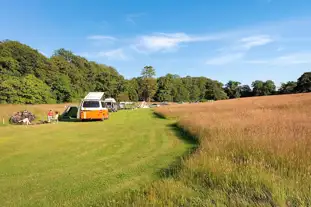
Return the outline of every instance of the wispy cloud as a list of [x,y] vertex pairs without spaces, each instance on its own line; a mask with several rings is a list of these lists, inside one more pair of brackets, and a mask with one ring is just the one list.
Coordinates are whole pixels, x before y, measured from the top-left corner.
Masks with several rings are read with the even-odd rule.
[[252,36],[236,38],[238,40],[234,40],[232,44],[231,41],[228,46],[225,46],[216,50],[219,54],[218,56],[214,57],[211,58],[206,61],[206,64],[213,65],[223,65],[232,63],[237,61],[241,61],[244,57],[248,53],[250,49],[255,48],[253,47],[263,46],[270,43],[274,41],[269,35],[254,35]]
[[119,49],[115,49],[106,51],[93,52],[89,52],[79,53],[78,55],[88,58],[95,59],[106,58],[112,60],[120,60],[124,61],[125,60],[129,60],[129,57],[125,54],[124,49],[120,48],[117,48]]
[[268,44],[274,41],[269,35],[257,35],[255,36],[245,37],[239,40],[240,45],[241,43],[241,48],[244,49],[248,50],[254,47],[261,46]]
[[126,17],[126,21],[130,23],[135,25],[136,23],[136,19],[145,15],[147,14],[145,13],[134,13],[132,14],[128,14]]
[[48,57],[48,55],[42,51],[39,50],[40,53],[46,57]]
[[88,36],[87,39],[92,40],[112,40],[112,41],[116,40],[116,38],[111,36],[99,35],[90,35],[92,36]]
[[143,52],[152,52],[167,51],[171,51],[177,49],[180,44],[185,43],[195,42],[216,40],[222,38],[219,36],[199,36],[189,35],[185,33],[155,33],[151,35],[145,35],[138,37],[136,42],[137,43],[132,46],[138,51]]
[[237,53],[233,54],[228,54],[212,58],[207,60],[205,63],[209,65],[223,65],[227,64],[240,60],[244,57],[245,54],[243,53]]
[[251,60],[245,61],[246,63],[255,64],[263,64],[274,65],[283,66],[292,65],[307,64],[311,64],[311,52],[306,52],[308,53],[296,53],[288,54],[280,56],[274,58],[268,59]]
[[128,58],[125,54],[123,49],[121,48],[117,49],[103,52],[99,52],[98,55],[100,57],[107,57],[108,59],[121,60],[127,60]]

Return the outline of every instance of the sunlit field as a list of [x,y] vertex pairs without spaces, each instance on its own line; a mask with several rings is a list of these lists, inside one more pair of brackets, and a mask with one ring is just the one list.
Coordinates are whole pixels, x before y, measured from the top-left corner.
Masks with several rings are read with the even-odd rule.
[[310,206],[311,200],[311,94],[260,97],[221,101],[212,103],[179,105],[160,108],[156,111],[164,116],[177,119],[180,126],[192,134],[198,141],[199,147],[195,153],[183,162],[180,172],[157,186],[150,189],[151,203],[159,203],[167,205],[174,205],[209,206],[213,204],[220,206]]
[[[121,111],[111,114],[110,120],[95,122],[76,122],[27,126],[15,126],[7,125],[0,128],[0,206],[106,206],[118,196],[122,198],[130,192],[142,189],[159,179],[165,174],[166,169],[184,154],[188,152],[193,145],[184,141],[173,121],[157,117],[148,109],[129,111]],[[16,106],[0,105],[1,115],[14,111],[27,109],[45,118],[45,114],[48,109],[63,111],[64,105],[52,105]]]
[[[311,206],[311,94],[293,95],[259,97],[202,103],[172,105],[156,108],[156,116],[149,110],[126,111],[114,114],[107,123],[63,123],[51,126],[16,127],[8,126],[1,128],[1,135],[5,132],[0,142],[1,201],[16,205],[21,204],[30,205],[38,202],[43,205],[55,205],[130,206]],[[23,130],[27,136],[20,137],[16,131]],[[44,112],[51,106],[45,107],[38,110]]]

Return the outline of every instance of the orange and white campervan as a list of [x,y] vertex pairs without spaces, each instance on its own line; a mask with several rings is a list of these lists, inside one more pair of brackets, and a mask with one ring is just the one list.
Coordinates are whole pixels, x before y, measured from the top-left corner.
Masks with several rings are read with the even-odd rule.
[[78,113],[80,120],[104,120],[109,118],[109,113],[105,103],[103,99],[104,92],[91,92],[81,101],[80,106],[78,112]]

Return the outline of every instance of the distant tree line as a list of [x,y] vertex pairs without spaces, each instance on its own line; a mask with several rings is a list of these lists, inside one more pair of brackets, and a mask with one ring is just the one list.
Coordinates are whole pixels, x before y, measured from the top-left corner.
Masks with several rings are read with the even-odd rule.
[[311,72],[306,72],[296,81],[290,81],[282,84],[278,91],[273,81],[269,80],[265,81],[257,80],[253,82],[251,86],[243,85],[239,82],[235,81],[230,81],[224,85],[220,82],[204,77],[183,77],[173,74],[168,74],[164,76],[156,78],[156,74],[155,69],[151,66],[146,66],[142,69],[141,76],[130,79],[126,79],[121,75],[113,67],[91,61],[76,55],[70,51],[63,49],[56,50],[50,59],[28,46],[15,41],[8,40],[0,42],[0,103],[28,104],[72,102],[81,99],[90,91],[101,91],[105,92],[106,97],[113,97],[120,101],[163,101],[173,102],[192,101],[221,100],[231,98],[298,93],[311,91]]

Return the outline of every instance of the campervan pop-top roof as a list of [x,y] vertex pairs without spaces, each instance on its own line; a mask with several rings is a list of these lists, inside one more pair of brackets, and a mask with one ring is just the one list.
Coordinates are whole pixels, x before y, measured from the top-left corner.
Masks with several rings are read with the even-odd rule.
[[103,101],[106,102],[116,103],[116,100],[113,98],[107,98]]
[[104,92],[90,92],[85,96],[84,100],[101,100],[104,94]]

